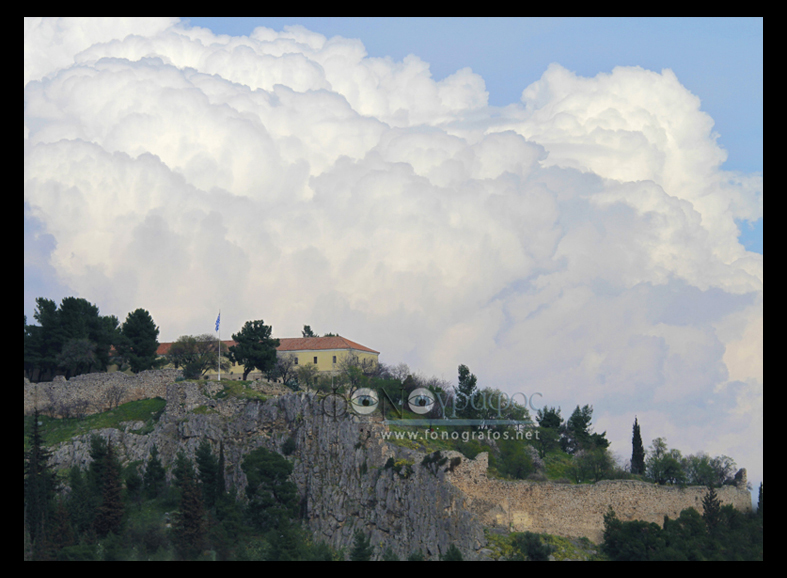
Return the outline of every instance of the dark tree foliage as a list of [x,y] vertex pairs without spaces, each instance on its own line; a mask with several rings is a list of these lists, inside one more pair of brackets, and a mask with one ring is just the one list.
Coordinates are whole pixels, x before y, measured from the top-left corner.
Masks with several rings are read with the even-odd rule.
[[221,499],[226,495],[225,472],[225,459],[223,441],[220,442],[220,448],[217,469],[216,485],[217,499]]
[[57,483],[53,469],[49,462],[50,458],[50,453],[44,445],[39,423],[40,417],[36,408],[33,415],[33,425],[30,437],[30,449],[25,452],[24,485],[24,496],[25,524],[36,554],[44,550],[44,544],[51,517],[54,510],[54,498],[57,487]]
[[145,496],[149,499],[157,498],[163,492],[165,485],[165,472],[160,460],[156,445],[154,444],[150,453],[144,475],[143,482],[143,491]]
[[[219,343],[215,337],[209,334],[204,334],[195,336],[189,335],[181,336],[171,346],[166,356],[169,363],[173,364],[177,368],[182,366],[184,378],[189,379],[198,379],[203,376],[209,371],[217,368]],[[221,369],[229,371],[229,361],[224,355],[225,351],[222,346]]]
[[139,472],[138,463],[130,463],[125,470],[124,477],[127,497],[132,502],[139,504],[142,498],[143,480]]
[[535,444],[541,458],[545,457],[547,453],[556,450],[560,447],[560,434],[563,424],[563,419],[560,414],[560,408],[551,408],[547,406],[537,411],[536,420],[539,424],[538,431],[538,435]]
[[478,392],[476,375],[472,374],[467,366],[462,364],[458,366],[458,383],[454,400],[458,407],[457,416],[467,419],[475,419],[478,412],[473,406],[473,404],[478,404],[476,397]]
[[758,501],[757,510],[757,514],[761,519],[763,515],[763,486],[762,481],[759,486]]
[[213,455],[211,447],[207,439],[203,439],[198,448],[195,457],[199,472],[199,479],[201,484],[203,501],[206,508],[210,509],[215,505],[218,494],[218,488],[219,468],[218,459]]
[[684,510],[675,521],[665,517],[663,530],[656,524],[639,521],[623,522],[617,519],[613,511],[608,512],[604,519],[605,527],[602,551],[614,561],[635,560],[641,561],[652,560],[676,561],[691,560],[762,560],[763,551],[762,526],[755,513],[744,514],[727,505],[714,512],[715,526],[711,532],[704,516],[692,508]]
[[75,543],[75,538],[70,520],[68,511],[63,499],[58,499],[53,514],[50,530],[48,543],[54,552],[73,546]]
[[316,337],[311,328],[309,325],[304,325],[302,332],[302,337],[306,338],[309,337]]
[[544,543],[540,534],[528,532],[522,533],[514,533],[512,539],[512,543],[514,554],[510,559],[517,561],[529,560],[530,561],[548,561],[551,554],[555,551],[555,547],[548,544]]
[[266,372],[272,369],[276,363],[276,349],[280,343],[278,339],[271,338],[272,327],[264,324],[264,320],[246,321],[240,333],[232,334],[232,338],[237,344],[229,348],[230,360],[244,366],[243,380],[245,380],[250,372],[256,369],[262,372]]
[[604,526],[605,524],[603,550],[612,560],[625,561],[648,560],[654,556],[657,551],[664,548],[664,543],[661,534],[661,529],[658,524],[641,521],[621,522],[611,510],[604,515]]
[[249,453],[244,459],[241,466],[247,478],[246,494],[249,500],[248,512],[251,523],[260,531],[267,532],[282,525],[287,521],[297,516],[299,502],[297,488],[288,478],[292,472],[292,464],[283,457],[264,448],[259,448]]
[[592,433],[591,427],[593,407],[588,404],[581,408],[578,405],[572,414],[561,429],[561,447],[566,453],[573,454],[580,450],[605,449],[609,446],[609,442],[605,436],[606,432],[600,434]]
[[104,462],[101,480],[101,503],[97,510],[94,525],[97,534],[102,537],[110,533],[119,534],[123,522],[124,508],[122,497],[122,488],[120,478],[121,470],[120,465],[115,455],[111,441],[107,446],[106,452],[103,458]]
[[111,347],[118,339],[118,319],[113,316],[100,316],[98,307],[81,298],[68,297],[63,299],[59,309],[53,301],[42,298],[36,298],[36,310],[34,317],[39,325],[28,325],[25,317],[25,369],[30,379],[39,379],[43,376],[51,376],[60,368],[65,369],[67,377],[96,369],[104,371],[109,363],[109,355]]
[[461,552],[455,544],[451,544],[445,555],[440,554],[440,561],[463,561],[463,557]]
[[350,561],[370,561],[373,554],[373,548],[370,543],[370,538],[364,533],[359,530],[354,533],[354,540],[352,548],[350,552]]
[[632,442],[631,473],[633,474],[642,475],[645,471],[645,452],[637,419],[635,415],[635,421],[633,427]]
[[181,464],[179,481],[180,497],[179,508],[173,526],[173,540],[180,559],[191,559],[197,557],[205,548],[205,541],[207,529],[203,504],[201,495],[190,460],[185,459],[185,463]]
[[513,439],[501,439],[497,442],[499,450],[499,454],[493,454],[490,457],[490,465],[494,466],[500,474],[516,479],[524,479],[531,474],[535,472],[535,467],[532,459],[526,451],[526,447],[521,441]]
[[720,523],[721,511],[721,502],[713,486],[712,485],[708,487],[708,493],[702,498],[703,514],[703,518],[710,534],[714,534],[717,530]]
[[94,494],[85,476],[78,466],[73,466],[69,473],[69,486],[71,490],[67,504],[70,519],[74,528],[77,533],[82,534],[92,531],[93,523],[97,501],[93,499]]
[[128,314],[127,318],[122,327],[119,343],[116,347],[123,359],[127,361],[132,372],[136,373],[157,367],[159,363],[157,356],[159,330],[149,312],[140,308]]

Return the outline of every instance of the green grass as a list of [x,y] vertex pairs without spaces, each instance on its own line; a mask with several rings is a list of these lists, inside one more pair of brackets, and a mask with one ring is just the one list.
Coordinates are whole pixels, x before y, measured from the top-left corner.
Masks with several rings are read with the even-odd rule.
[[[144,427],[133,432],[142,435],[152,432],[166,406],[165,400],[157,397],[130,402],[108,411],[91,415],[81,419],[77,418],[60,419],[39,415],[44,443],[48,446],[52,446],[70,439],[75,436],[88,433],[93,430],[108,428],[121,428],[120,423],[130,421],[141,421],[145,423]],[[27,448],[33,424],[33,416],[24,416],[24,424],[25,448]]]
[[564,452],[557,450],[546,454],[544,460],[547,478],[551,480],[557,480],[562,479],[571,480],[570,469],[572,462],[572,457]]
[[234,397],[249,399],[258,399],[265,402],[268,398],[262,393],[247,387],[254,382],[248,381],[228,381],[226,382],[222,382],[224,385],[223,390],[219,392],[215,395],[215,399],[224,399]]

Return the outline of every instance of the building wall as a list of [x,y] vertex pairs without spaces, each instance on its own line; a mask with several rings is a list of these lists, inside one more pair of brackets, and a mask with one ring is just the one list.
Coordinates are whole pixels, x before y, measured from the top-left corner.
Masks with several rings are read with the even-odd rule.
[[[314,364],[315,357],[317,361],[317,369],[321,372],[325,372],[338,373],[341,369],[341,365],[343,361],[352,354],[356,356],[360,362],[370,360],[377,364],[378,359],[378,355],[364,351],[341,349],[334,350],[310,350],[277,352],[278,357],[289,355],[298,358],[298,366]],[[335,356],[336,362],[333,361]]]

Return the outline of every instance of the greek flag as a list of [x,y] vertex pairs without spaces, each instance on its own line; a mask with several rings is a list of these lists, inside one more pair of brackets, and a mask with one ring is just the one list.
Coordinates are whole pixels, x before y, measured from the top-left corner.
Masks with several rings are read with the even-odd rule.
[[219,332],[220,320],[220,311],[216,321],[215,327],[215,331]]

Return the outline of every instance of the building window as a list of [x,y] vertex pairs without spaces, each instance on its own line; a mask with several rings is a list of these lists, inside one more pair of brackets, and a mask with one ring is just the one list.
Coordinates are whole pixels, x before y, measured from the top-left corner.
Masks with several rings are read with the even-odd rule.
[[316,366],[317,362],[317,358],[316,356],[312,359],[314,359],[314,363]]
[[297,365],[298,365],[298,357],[296,357],[298,356],[294,357],[294,364]]
[[334,354],[333,359],[333,364],[336,364],[337,362],[337,358]]

